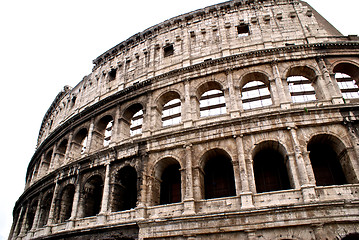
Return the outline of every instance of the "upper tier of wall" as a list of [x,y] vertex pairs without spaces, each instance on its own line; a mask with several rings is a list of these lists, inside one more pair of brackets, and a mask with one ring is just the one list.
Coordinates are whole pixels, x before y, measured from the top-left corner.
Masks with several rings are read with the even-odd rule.
[[175,17],[165,21],[131,37],[104,53],[93,61],[95,65],[92,72],[73,88],[66,87],[56,98],[47,112],[42,122],[38,138],[38,146],[57,128],[72,117],[92,105],[119,91],[123,90],[135,84],[167,73],[171,71],[198,64],[203,62],[234,55],[266,49],[270,49],[292,45],[297,45],[327,41],[335,42],[343,40],[339,33],[325,20],[306,3],[296,0],[287,0],[269,1],[263,0],[261,1],[230,1],[208,7]]

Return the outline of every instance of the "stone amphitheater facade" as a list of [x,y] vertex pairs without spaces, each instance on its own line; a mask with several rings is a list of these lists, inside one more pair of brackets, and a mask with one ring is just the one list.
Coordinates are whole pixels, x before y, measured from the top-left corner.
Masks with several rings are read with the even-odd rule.
[[28,166],[25,190],[16,203],[13,212],[14,219],[9,239],[247,239],[353,239],[359,233],[359,97],[357,84],[359,80],[359,39],[356,35],[343,36],[308,4],[298,0],[234,0],[207,7],[165,21],[127,39],[95,59],[93,71],[73,88],[65,87],[56,97],[44,117],[38,137],[38,146]]

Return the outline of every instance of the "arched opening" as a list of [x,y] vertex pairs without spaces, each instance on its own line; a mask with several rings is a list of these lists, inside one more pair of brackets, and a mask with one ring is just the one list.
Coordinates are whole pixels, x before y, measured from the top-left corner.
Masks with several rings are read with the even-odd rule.
[[142,130],[143,116],[143,110],[141,109],[135,113],[131,119],[130,128],[130,136],[134,136],[137,135],[142,134]]
[[315,178],[317,186],[342,185],[347,183],[346,177],[343,170],[342,164],[348,165],[349,158],[346,150],[344,146],[340,141],[340,140],[333,136],[325,134],[321,134],[313,137],[309,142],[306,149],[310,152],[309,155]]
[[83,190],[83,213],[84,217],[94,216],[98,214],[100,212],[101,208],[102,197],[103,191],[103,181],[101,177],[102,176],[96,175],[90,178],[85,184]]
[[178,161],[173,158],[168,157],[161,160],[155,165],[154,170],[154,176],[152,189],[153,189],[152,195],[153,197],[153,201],[154,205],[163,204],[168,204],[182,201],[181,200],[181,180],[180,165]]
[[45,173],[48,171],[51,163],[53,152],[51,149],[50,151],[48,151],[44,157],[42,164],[42,172]]
[[26,231],[32,230],[31,229],[33,225],[35,216],[38,203],[38,201],[36,200],[34,201],[33,201],[29,207],[27,214],[27,216],[26,221],[27,219],[26,226]]
[[256,108],[264,107],[272,105],[271,93],[270,93],[268,77],[261,73],[255,72],[257,73],[249,73],[243,77],[242,82],[244,83],[241,89],[241,93],[242,105],[244,110]]
[[204,190],[204,198],[207,199],[225,197],[231,196],[235,196],[235,185],[233,167],[230,156],[223,150],[219,149],[214,149],[207,152],[202,158],[205,164],[203,170],[204,174],[203,178]]
[[258,193],[283,190],[290,189],[291,187],[287,170],[286,163],[285,155],[285,151],[282,145],[277,142],[273,141],[267,141],[258,145],[254,151],[253,156],[253,168],[256,187],[257,194]]
[[343,240],[358,240],[359,238],[359,233],[351,233],[349,234],[348,234],[341,239]]
[[221,85],[216,82],[206,82],[205,84],[201,85],[197,91],[197,95],[200,96],[199,99],[200,113],[200,117],[205,117],[218,115],[227,113],[226,112],[226,107],[224,93],[222,89]]
[[98,122],[98,124],[97,128],[100,133],[100,134],[102,137],[102,145],[105,147],[109,145],[111,141],[113,126],[113,121],[114,123],[112,116],[108,115],[104,117]]
[[172,203],[181,202],[181,182],[180,165],[177,163],[171,165],[166,167],[163,172],[161,177],[160,198],[160,204],[168,204]]
[[18,236],[20,233],[23,221],[24,221],[25,212],[25,208],[26,207],[22,206],[22,209],[19,214],[18,219],[18,224],[17,224],[15,229],[14,232],[14,236]]
[[88,130],[85,128],[83,128],[75,135],[73,143],[73,151],[74,157],[78,157],[86,152],[87,144]]
[[53,164],[55,164],[59,166],[63,163],[68,144],[68,140],[67,139],[63,139],[56,149],[55,160]]
[[53,195],[52,193],[48,193],[43,199],[40,208],[39,224],[38,227],[40,228],[46,225],[47,224],[50,210],[51,204],[52,199]]
[[335,78],[338,84],[340,90],[344,99],[352,99],[359,98],[359,89],[358,85],[359,75],[359,67],[349,63],[340,63],[334,67],[333,71],[335,74]]
[[115,181],[113,184],[114,191],[113,189],[112,212],[127,210],[131,209],[136,207],[137,199],[137,173],[134,168],[129,166],[125,166],[118,171],[115,177]]
[[167,126],[179,124],[181,121],[181,102],[179,94],[175,92],[168,92],[161,97],[159,101],[159,105],[160,111],[162,115],[161,119],[162,121],[162,126]]
[[311,81],[307,78],[303,76],[291,76],[287,78],[288,88],[289,86],[289,91],[291,95],[292,102],[295,103],[307,102],[316,100],[316,96],[315,91],[312,85],[311,86]]
[[142,128],[144,112],[143,106],[139,103],[137,103],[132,105],[126,109],[123,115],[123,119],[122,124],[123,128],[122,133],[124,137],[131,137],[137,135],[142,134]]
[[64,187],[64,188],[61,193],[60,196],[58,204],[57,222],[63,222],[67,220],[71,217],[71,214],[74,196],[75,190],[75,186],[71,184]]
[[313,101],[317,100],[316,92],[315,90],[315,86],[312,82],[316,79],[316,75],[315,71],[308,67],[304,66],[296,66],[298,67],[293,67],[289,69],[286,75],[287,82],[290,95],[293,103],[299,103]]

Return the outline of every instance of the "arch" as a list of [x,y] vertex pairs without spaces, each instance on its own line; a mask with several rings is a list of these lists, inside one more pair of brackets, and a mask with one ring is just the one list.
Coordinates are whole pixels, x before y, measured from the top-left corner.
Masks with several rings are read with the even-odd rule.
[[109,145],[111,141],[113,127],[113,123],[114,121],[112,116],[110,115],[105,115],[98,121],[96,125],[96,129],[98,136],[95,135],[97,134],[93,134],[93,140],[91,140],[95,143],[91,145],[97,149],[103,146],[105,147]]
[[297,103],[313,101],[317,100],[316,91],[313,85],[317,77],[316,72],[311,68],[307,66],[296,66],[288,69],[286,73],[286,79],[288,86],[289,91],[293,103]]
[[41,170],[44,174],[45,173],[48,171],[51,164],[53,154],[53,150],[52,149],[48,151],[44,156],[41,166]]
[[355,240],[359,239],[359,233],[355,232],[354,233],[350,233],[346,235],[342,238],[340,239],[345,240]]
[[130,166],[125,166],[116,173],[115,180],[113,184],[112,208],[112,212],[127,210],[131,209],[136,207],[137,201],[137,173],[136,169]]
[[158,99],[157,104],[159,111],[161,114],[162,126],[167,126],[179,124],[181,121],[181,98],[179,94],[177,92],[173,91],[169,91],[164,94]]
[[200,117],[204,117],[218,115],[227,113],[226,112],[226,106],[223,88],[218,82],[214,81],[210,81],[203,84],[197,89],[197,97],[199,101],[199,107]]
[[64,155],[66,151],[68,143],[68,141],[69,140],[65,139],[63,140],[62,140],[60,144],[59,144],[57,148],[57,152]]
[[344,99],[348,99],[359,98],[359,67],[351,63],[346,62],[342,62],[334,66],[333,71],[334,75]]
[[82,204],[83,214],[82,212],[83,217],[95,216],[96,215],[100,212],[101,208],[102,197],[103,191],[103,180],[101,176],[99,175],[93,175],[85,182],[82,193]]
[[133,135],[141,134],[142,132],[142,127],[144,111],[143,105],[139,103],[135,103],[128,107],[123,113],[124,125],[122,133],[126,137],[135,136]]
[[207,199],[225,197],[232,196],[236,196],[235,187],[234,174],[232,162],[230,155],[222,149],[216,148],[217,149],[212,149],[206,152],[201,158],[203,173],[200,179],[203,193],[202,194],[203,198]]
[[74,157],[78,157],[86,152],[87,146],[88,131],[86,128],[82,128],[76,133],[74,139],[73,138],[72,152],[74,156]]
[[166,157],[157,162],[154,169],[154,176],[155,176],[153,186],[154,192],[153,190],[154,202],[155,205],[160,204],[168,204],[173,203],[180,202],[182,197],[181,190],[181,175],[180,171],[181,167],[180,163],[175,159],[171,157]]
[[253,151],[252,158],[253,156],[253,168],[256,187],[257,193],[261,193],[266,192],[283,190],[290,189],[291,185],[289,179],[289,177],[286,165],[286,151],[284,147],[279,142],[268,140],[270,141],[265,141],[258,144]]
[[71,217],[72,208],[74,197],[75,190],[75,186],[73,184],[69,184],[65,186],[60,193],[60,195],[56,205],[57,205],[57,222],[61,223],[67,220]]
[[343,169],[343,166],[347,166],[350,160],[346,149],[344,145],[341,140],[336,137],[332,135],[326,134],[318,134],[311,138],[307,145],[307,149],[309,152],[309,156],[313,170],[317,186],[341,185],[348,183],[345,175],[350,175],[351,170],[348,168]]
[[26,231],[27,231],[31,230],[34,223],[34,220],[38,203],[38,202],[37,198],[36,200],[33,200],[29,206],[29,208],[27,212],[26,223]]
[[38,226],[40,228],[46,225],[48,221],[49,214],[51,206],[52,198],[53,198],[53,194],[52,192],[48,192],[44,197],[42,200],[40,207],[39,223]]
[[272,99],[270,89],[269,80],[268,76],[263,73],[259,72],[253,72],[247,74],[243,76],[240,82],[241,94],[242,105],[244,110],[262,107],[272,105]]

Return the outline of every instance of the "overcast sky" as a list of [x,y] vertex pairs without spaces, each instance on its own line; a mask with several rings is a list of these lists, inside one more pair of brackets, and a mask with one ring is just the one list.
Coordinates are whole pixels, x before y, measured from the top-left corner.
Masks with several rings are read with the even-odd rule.
[[[0,240],[7,239],[12,221],[12,210],[16,201],[23,191],[27,166],[35,150],[37,137],[41,122],[44,115],[57,94],[66,85],[75,86],[83,77],[91,72],[93,59],[112,47],[131,36],[167,19],[187,12],[224,1],[216,0],[188,0],[174,1],[154,0],[150,1],[138,0],[129,1],[111,0],[59,0],[22,0],[12,1],[0,0],[0,74],[1,86],[0,103],[1,111],[0,124],[1,128],[0,189]],[[307,0],[311,5],[345,35],[352,34],[359,34],[358,12],[359,0]]]

